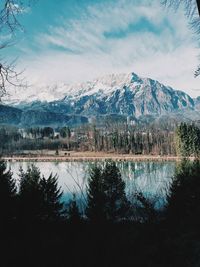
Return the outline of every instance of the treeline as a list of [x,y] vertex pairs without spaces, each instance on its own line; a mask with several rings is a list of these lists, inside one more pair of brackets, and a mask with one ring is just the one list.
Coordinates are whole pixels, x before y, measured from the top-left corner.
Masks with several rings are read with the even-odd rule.
[[69,127],[63,127],[56,129],[51,128],[53,127],[36,127],[21,129],[16,127],[8,126],[0,126],[0,154],[9,153],[21,153],[25,150],[40,150],[44,149],[55,150],[65,148],[69,148],[69,140],[71,133]]
[[[154,127],[142,129],[132,126],[128,126],[125,124],[115,125],[104,128],[98,128],[94,126],[84,126],[77,128],[62,127],[56,130],[50,127],[23,129],[18,129],[12,130],[3,128],[0,132],[0,153],[23,153],[24,150],[40,150],[44,149],[53,150],[96,151],[134,154],[157,155],[176,155],[174,136],[174,132],[170,130],[162,130]],[[16,134],[11,134],[12,132]]]
[[187,266],[199,266],[200,260],[199,252],[200,198],[200,163],[197,159],[193,162],[184,160],[177,168],[170,186],[166,192],[167,198],[164,206],[156,208],[153,202],[140,192],[133,192],[133,201],[127,198],[125,191],[125,185],[117,166],[112,162],[108,162],[103,166],[96,166],[91,170],[85,197],[84,210],[80,209],[80,205],[77,200],[75,195],[67,205],[63,204],[62,192],[58,185],[57,177],[52,175],[46,178],[41,175],[39,169],[33,166],[26,171],[20,170],[20,179],[18,185],[14,179],[10,171],[6,169],[5,161],[0,163],[0,207],[1,217],[0,226],[2,249],[1,266],[110,266]]
[[50,128],[52,127],[19,129],[6,127],[0,128],[0,153],[23,153],[23,151],[40,150],[53,150],[57,151],[61,150],[86,151],[96,151],[133,154],[148,155],[165,155],[196,156],[200,155],[200,129],[194,124],[181,123],[173,132],[169,126],[168,129],[160,128],[153,125],[141,128],[136,126],[129,126],[125,124],[110,125],[104,128],[98,128],[93,125],[79,127],[75,128],[63,127],[56,129]]
[[166,130],[160,130],[155,128],[143,130],[143,131],[131,127],[126,129],[112,129],[111,133],[100,129],[94,129],[94,136],[93,145],[88,146],[88,150],[102,151],[106,151],[106,152],[110,151],[118,153],[136,154],[153,155],[175,155],[176,153],[174,144],[174,132]]

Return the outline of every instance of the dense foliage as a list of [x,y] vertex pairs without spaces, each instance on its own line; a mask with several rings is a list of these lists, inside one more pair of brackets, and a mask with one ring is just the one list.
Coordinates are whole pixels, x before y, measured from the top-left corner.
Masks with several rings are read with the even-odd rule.
[[114,222],[120,221],[128,218],[128,214],[130,207],[130,205],[126,197],[125,190],[125,183],[122,179],[119,170],[113,162],[107,162],[104,168],[102,169],[96,166],[92,171],[90,175],[90,179],[89,179],[87,196],[88,200],[87,209],[87,217],[93,222],[98,222],[98,223],[107,221]]
[[16,202],[16,183],[12,176],[12,174],[10,170],[7,170],[5,162],[1,161],[0,162],[0,207],[1,221],[0,223],[6,224],[7,222],[15,218]]
[[61,202],[62,193],[60,188],[58,187],[57,176],[50,175],[47,179],[41,176],[39,169],[32,165],[25,173],[21,168],[20,173],[20,180],[18,196],[19,202],[19,219],[25,222],[31,223],[35,221],[53,221],[57,220],[61,217],[63,208],[63,204]]
[[[176,172],[168,192],[166,207],[160,211],[156,210],[152,203],[139,192],[135,196],[141,204],[146,215],[144,220],[139,217],[132,217],[130,210],[140,210],[140,206],[133,206],[127,201],[124,184],[118,169],[113,162],[108,162],[101,167],[97,166],[90,172],[87,194],[86,214],[81,212],[75,195],[68,204],[65,213],[61,201],[61,191],[57,183],[57,177],[52,175],[46,179],[41,176],[39,169],[33,166],[26,171],[21,170],[18,190],[10,171],[6,169],[5,161],[0,163],[0,191],[1,225],[0,229],[2,246],[2,255],[1,260],[2,266],[38,266],[38,262],[43,266],[119,266],[160,266],[164,267],[177,266],[199,266],[200,262],[199,251],[199,218],[200,188],[199,184],[200,178],[200,164],[198,160],[191,162],[186,160],[177,166]],[[155,216],[156,212],[160,216]]]
[[176,170],[175,176],[169,190],[168,197],[168,215],[170,219],[171,217],[173,221],[180,225],[184,225],[189,224],[198,226],[200,222],[200,161],[196,160],[193,162],[187,160],[183,160]]
[[176,139],[177,149],[178,153],[182,156],[199,156],[200,154],[200,128],[199,128],[193,124],[192,125],[184,123],[181,123],[179,127],[177,127],[176,134]]

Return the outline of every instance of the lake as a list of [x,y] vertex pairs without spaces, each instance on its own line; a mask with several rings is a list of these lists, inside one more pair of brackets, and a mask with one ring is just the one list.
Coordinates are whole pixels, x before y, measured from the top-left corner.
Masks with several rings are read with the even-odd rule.
[[[164,199],[168,187],[174,174],[176,163],[174,162],[144,162],[116,162],[117,165],[126,184],[126,193],[130,199],[134,192],[138,191],[142,191],[146,195],[150,197],[159,197],[160,199]],[[101,162],[96,163],[94,162],[36,162],[34,163],[40,170],[42,175],[46,177],[50,175],[50,173],[57,174],[58,176],[58,181],[64,193],[63,197],[66,201],[70,199],[75,192],[77,196],[81,196],[81,192],[85,192],[85,189],[87,184],[87,180],[89,176],[89,170],[96,164],[106,164]],[[8,166],[13,173],[14,176],[18,181],[19,177],[19,168],[22,167],[25,171],[33,162],[8,162]]]

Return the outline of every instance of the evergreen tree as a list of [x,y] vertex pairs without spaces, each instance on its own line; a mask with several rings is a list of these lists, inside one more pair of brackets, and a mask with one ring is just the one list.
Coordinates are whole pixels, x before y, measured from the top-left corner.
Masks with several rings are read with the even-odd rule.
[[167,210],[168,218],[174,223],[183,223],[181,224],[189,223],[193,223],[198,225],[200,222],[199,217],[200,219],[200,161],[196,160],[193,162],[187,160],[183,160],[179,166],[177,167],[176,172],[169,191],[167,201],[168,199]]
[[196,126],[194,124],[190,125],[185,123],[181,123],[179,127],[177,128],[176,133],[176,142],[177,150],[178,154],[185,157],[192,156],[199,156],[200,154],[200,129]]
[[62,214],[63,205],[61,202],[62,193],[60,188],[58,187],[57,176],[50,175],[46,180],[45,177],[41,178],[41,175],[39,170],[36,166],[32,165],[25,173],[21,168],[20,173],[20,178],[21,178],[20,182],[19,193],[20,209],[20,213],[21,219],[26,219],[32,221],[39,221],[43,220],[47,221],[51,221],[59,219]]
[[60,187],[58,185],[58,179],[57,175],[53,176],[51,173],[50,176],[46,179],[43,175],[43,177],[40,182],[41,190],[42,193],[43,209],[42,213],[43,219],[50,221],[59,219],[62,214],[63,208],[63,203],[61,202],[62,194],[63,194]]
[[90,221],[95,222],[101,223],[101,222],[105,221],[106,216],[105,215],[105,194],[103,186],[102,171],[101,167],[95,166],[90,172],[90,177],[88,182],[87,197],[87,201],[88,201],[86,210],[86,214]]
[[13,179],[12,174],[10,170],[6,170],[7,168],[6,164],[4,161],[0,161],[0,215],[1,213],[0,218],[1,223],[5,223],[11,220],[16,216],[15,211],[16,213],[16,181]]
[[32,165],[33,166],[29,167],[25,173],[21,168],[20,171],[20,175],[19,196],[19,213],[21,220],[28,221],[34,221],[40,219],[43,207],[43,198],[40,183],[41,178],[40,177],[40,172],[38,168],[36,166]]
[[119,170],[114,162],[107,162],[102,172],[103,187],[103,191],[105,195],[105,209],[106,219],[109,221],[118,221],[126,218],[129,210],[129,203],[126,197],[125,190],[125,183],[122,178]]
[[122,179],[119,170],[114,162],[107,162],[103,170],[99,167],[95,167],[91,172],[88,187],[87,197],[88,199],[88,203],[86,211],[87,217],[92,221],[98,222],[107,221],[115,222],[126,218],[129,210],[129,203],[126,197],[125,190],[125,183]]

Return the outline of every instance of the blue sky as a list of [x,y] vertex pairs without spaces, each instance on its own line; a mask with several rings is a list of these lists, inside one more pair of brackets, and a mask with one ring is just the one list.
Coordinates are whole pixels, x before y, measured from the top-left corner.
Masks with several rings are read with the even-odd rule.
[[159,0],[58,0],[40,0],[19,16],[25,30],[25,34],[18,34],[19,41],[16,45],[5,50],[6,55],[19,58],[18,68],[25,69],[26,78],[34,84],[48,84],[64,82],[69,84],[88,80],[107,74],[114,73],[135,72],[140,75],[150,77],[172,86],[185,91],[193,96],[200,95],[200,84],[199,79],[194,79],[193,75],[198,62],[198,42],[193,34],[181,9],[177,12],[166,9],[159,4]]

